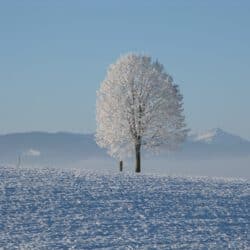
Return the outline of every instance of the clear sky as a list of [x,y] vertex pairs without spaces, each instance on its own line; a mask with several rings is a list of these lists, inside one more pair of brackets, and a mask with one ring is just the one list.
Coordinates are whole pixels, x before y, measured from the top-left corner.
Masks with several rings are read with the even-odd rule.
[[165,0],[161,1],[127,0],[101,1],[25,0],[0,1],[0,134],[12,132],[29,131],[71,131],[84,133],[95,131],[95,107],[96,91],[99,87],[109,64],[113,63],[120,55],[131,51],[147,53],[164,64],[167,70],[174,78],[184,96],[184,106],[188,127],[197,131],[218,127],[250,139],[250,1],[213,0],[207,1]]

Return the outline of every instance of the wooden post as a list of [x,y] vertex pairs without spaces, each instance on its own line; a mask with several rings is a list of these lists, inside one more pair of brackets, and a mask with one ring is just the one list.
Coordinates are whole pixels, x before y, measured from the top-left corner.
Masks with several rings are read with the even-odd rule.
[[21,165],[21,155],[19,155],[18,158],[17,163],[17,167],[20,167]]
[[119,162],[120,172],[124,171],[123,170],[123,161],[121,161]]

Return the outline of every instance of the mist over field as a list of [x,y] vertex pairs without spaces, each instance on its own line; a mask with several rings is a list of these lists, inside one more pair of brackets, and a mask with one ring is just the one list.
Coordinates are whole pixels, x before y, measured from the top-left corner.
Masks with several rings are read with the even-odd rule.
[[[249,166],[250,162],[250,158],[224,159],[216,159],[208,160],[210,159],[200,160],[174,160],[163,158],[149,158],[149,157],[142,160],[143,168],[142,173],[149,174],[166,175],[175,176],[173,175],[182,176],[201,176],[216,177],[237,178],[250,179],[250,171]],[[84,170],[94,170],[102,172],[104,171],[117,172],[119,171],[119,162],[112,159],[93,159],[84,160],[78,163],[72,164],[71,166],[67,165],[63,166],[65,168],[75,168]],[[131,160],[129,160],[124,163],[124,172],[129,173],[134,172],[134,162]]]
[[[143,151],[142,160],[142,173],[154,173],[166,175],[197,176],[244,178],[250,179],[250,142],[242,138],[219,129],[214,129],[198,134],[191,134],[187,139],[183,146],[176,152],[163,152],[159,155],[153,156]],[[112,158],[102,149],[97,146],[95,142],[94,135],[90,134],[54,133],[31,132],[33,133],[23,133],[0,135],[0,164],[14,166],[21,164],[22,166],[39,167],[75,168],[85,170],[109,171],[118,172],[118,161]],[[124,160],[124,172],[133,172],[135,167],[133,158]]]

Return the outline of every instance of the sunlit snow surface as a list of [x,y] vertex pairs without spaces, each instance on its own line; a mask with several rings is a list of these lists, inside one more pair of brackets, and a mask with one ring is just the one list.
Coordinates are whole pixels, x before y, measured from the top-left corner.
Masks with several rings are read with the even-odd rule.
[[250,181],[197,178],[164,177],[144,175],[138,175],[110,174],[42,169],[17,169],[0,167],[0,248],[5,249],[229,249],[250,249]]

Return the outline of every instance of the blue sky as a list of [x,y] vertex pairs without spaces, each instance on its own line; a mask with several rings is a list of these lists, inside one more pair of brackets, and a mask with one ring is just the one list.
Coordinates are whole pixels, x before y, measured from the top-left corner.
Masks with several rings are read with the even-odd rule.
[[250,103],[250,29],[250,1],[232,1],[228,0],[192,1],[139,1],[68,1],[57,0],[0,1],[0,130],[0,134],[21,131],[58,131],[95,132],[95,106],[96,92],[105,75],[108,65],[114,62],[120,55],[131,51],[147,53],[164,64],[166,69],[174,78],[184,96],[184,106],[188,127],[196,131],[219,127],[250,139],[250,117],[249,113]]

